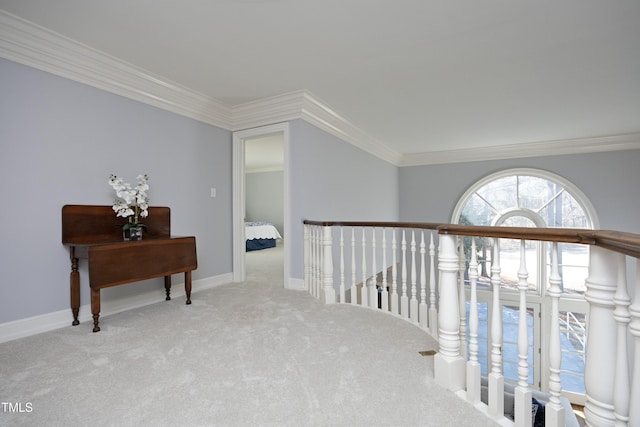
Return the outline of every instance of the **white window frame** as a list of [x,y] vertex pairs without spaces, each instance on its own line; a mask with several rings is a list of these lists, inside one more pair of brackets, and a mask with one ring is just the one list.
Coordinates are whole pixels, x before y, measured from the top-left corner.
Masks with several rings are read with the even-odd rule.
[[593,229],[597,229],[600,227],[598,218],[595,209],[592,204],[583,192],[575,185],[564,177],[545,170],[530,168],[513,168],[497,172],[489,175],[475,182],[459,199],[453,211],[451,218],[451,223],[458,223],[462,211],[468,199],[478,190],[490,182],[498,179],[516,175],[522,175],[531,176],[555,182],[562,185],[576,200],[582,206],[588,221]]

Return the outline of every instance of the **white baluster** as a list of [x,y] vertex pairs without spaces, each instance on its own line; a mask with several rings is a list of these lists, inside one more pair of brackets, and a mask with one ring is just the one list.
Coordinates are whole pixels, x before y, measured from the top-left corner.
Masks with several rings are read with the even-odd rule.
[[317,227],[313,225],[310,230],[311,254],[311,279],[309,292],[310,292],[312,296],[317,297],[316,292],[316,288],[318,271],[317,248],[317,244],[316,233]]
[[549,279],[550,286],[548,292],[551,302],[551,320],[549,338],[549,390],[550,396],[549,401],[545,407],[545,425],[550,426],[564,426],[565,420],[564,408],[562,406],[560,399],[562,388],[561,384],[560,371],[562,358],[561,347],[559,312],[559,300],[562,293],[561,287],[562,279],[559,274],[558,261],[558,243],[553,241],[551,256],[551,271]]
[[426,302],[427,291],[426,289],[427,285],[426,280],[426,265],[425,261],[426,255],[426,246],[425,241],[424,230],[421,230],[420,257],[420,294],[419,313],[419,317],[420,327],[425,330],[428,330],[428,308]]
[[436,289],[437,285],[436,280],[435,257],[436,254],[433,233],[431,230],[430,235],[431,235],[429,248],[430,266],[430,271],[429,288],[430,292],[429,315],[429,330],[436,339],[438,335],[438,327],[437,323],[438,315],[438,310],[436,304]]
[[470,294],[469,327],[469,359],[467,363],[467,397],[468,401],[475,405],[479,403],[481,399],[481,366],[478,361],[478,327],[479,323],[477,305],[477,290],[478,268],[475,238],[471,237],[471,254],[469,266]]
[[493,248],[493,253],[491,265],[491,283],[493,292],[492,299],[491,328],[491,371],[488,377],[488,398],[489,414],[496,418],[501,418],[504,414],[504,378],[502,374],[502,309],[500,299],[501,272],[500,261],[500,248],[499,239],[494,239]]
[[629,401],[630,387],[629,380],[630,374],[628,366],[627,328],[631,320],[629,309],[631,301],[627,291],[626,268],[626,257],[622,254],[617,254],[618,261],[617,280],[617,289],[613,299],[616,306],[613,314],[617,324],[617,340],[613,397],[616,421],[616,427],[626,427],[629,420]]
[[403,229],[402,233],[401,250],[402,253],[401,286],[400,309],[402,318],[408,319],[409,311],[408,305],[407,288],[407,274],[406,251],[407,244],[406,246],[405,230]]
[[304,237],[304,285],[307,292],[310,292],[311,274],[311,252],[310,229],[311,226],[309,224],[305,224],[303,233]]
[[637,402],[629,407],[629,426],[633,427],[640,426],[640,405],[636,404],[640,401],[640,258],[636,262],[636,274],[634,298],[633,303],[629,309],[632,320],[630,324],[629,329],[633,340],[634,352],[634,357],[631,369],[633,375],[631,382],[630,402]]
[[355,247],[356,243],[355,234],[355,227],[351,227],[351,272],[352,278],[351,283],[350,294],[351,304],[357,304],[357,296],[356,273],[356,260]]
[[461,235],[459,239],[459,281],[458,279],[459,287],[458,295],[459,299],[460,325],[461,355],[464,359],[467,360],[467,348],[466,325],[466,297],[464,281],[465,266],[466,262],[464,251],[464,239]]
[[316,263],[315,285],[314,288],[314,296],[320,300],[320,295],[322,276],[323,272],[322,271],[323,264],[322,263],[322,249],[321,232],[322,228],[320,226],[316,226],[315,233],[315,241]]
[[438,320],[439,334],[438,332],[439,351],[434,358],[434,371],[436,382],[453,391],[463,390],[465,383],[465,362],[460,353],[459,321],[457,287],[458,263],[458,256],[456,251],[455,236],[443,234],[440,238],[439,266],[440,276],[440,286]]
[[415,230],[412,230],[411,249],[411,292],[409,314],[410,318],[414,323],[418,323],[418,314],[417,310],[418,306],[417,293],[417,278],[416,255],[416,251]]
[[344,248],[344,239],[343,228],[341,225],[340,230],[340,274],[339,297],[339,303],[345,303],[345,271]]
[[362,283],[360,291],[361,291],[361,305],[367,308],[369,299],[368,293],[367,282],[366,259],[366,232],[365,234],[366,229],[362,227],[362,266],[361,264],[362,272]]
[[315,238],[316,242],[315,246],[316,254],[316,274],[314,290],[314,296],[320,300],[320,294],[322,283],[322,277],[323,273],[322,269],[323,267],[322,258],[323,254],[322,249],[322,241],[321,237],[322,229],[320,226],[317,226],[315,232]]
[[378,307],[378,303],[377,298],[378,294],[377,289],[377,273],[376,250],[377,248],[376,243],[376,239],[375,226],[372,230],[372,278],[369,284],[369,302],[368,306],[374,309]]
[[528,364],[528,350],[529,346],[528,337],[527,314],[527,307],[528,273],[526,265],[526,241],[521,239],[520,250],[520,267],[518,273],[519,282],[518,287],[520,299],[519,304],[518,341],[518,351],[519,355],[518,370],[518,384],[515,389],[514,398],[514,410],[515,426],[520,427],[532,427],[531,407],[532,403],[532,391],[529,389],[528,380],[529,369]]
[[386,230],[384,227],[382,230],[382,264],[383,262],[382,271],[382,291],[380,292],[381,298],[381,307],[385,312],[389,312],[389,298],[387,278],[387,251],[386,234]]
[[615,374],[615,359],[612,354],[616,347],[616,333],[617,327],[613,315],[614,305],[613,300],[617,286],[617,265],[615,253],[596,246],[590,246],[590,256],[589,275],[586,281],[587,290],[585,294],[585,298],[589,304],[589,312],[587,328],[587,340],[584,377],[586,392],[585,417],[587,425],[592,426],[615,426],[615,416],[613,406],[613,381]]
[[399,315],[399,305],[397,289],[397,250],[396,233],[396,229],[392,227],[392,272],[391,299],[391,312],[395,315]]

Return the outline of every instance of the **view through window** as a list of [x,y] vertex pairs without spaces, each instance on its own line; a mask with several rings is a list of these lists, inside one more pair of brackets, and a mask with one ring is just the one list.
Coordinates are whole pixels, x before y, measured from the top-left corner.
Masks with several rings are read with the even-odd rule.
[[[468,190],[459,201],[451,222],[472,225],[526,227],[597,228],[596,215],[588,200],[578,188],[563,178],[545,171],[530,169],[516,169],[499,172],[479,181]],[[588,273],[589,248],[585,245],[561,243],[559,247],[558,259],[563,291],[560,307],[563,354],[561,378],[563,389],[578,394],[584,394],[583,372],[584,368],[584,345],[586,334],[586,305],[584,301],[585,283]],[[529,365],[534,369],[529,374],[529,381],[535,389],[540,387],[540,371],[544,356],[547,323],[540,320],[547,312],[544,298],[549,284],[550,262],[550,248],[548,243],[533,241],[525,241],[525,256],[528,273],[529,295],[528,299]],[[515,239],[501,239],[499,243],[501,276],[501,302],[503,315],[504,355],[504,375],[507,380],[517,382],[517,295],[518,273],[520,266],[520,241]],[[489,294],[492,258],[492,239],[476,238],[479,273],[478,289],[480,294],[486,293],[478,296],[480,312],[490,310],[491,300]],[[490,345],[488,333],[489,318],[485,314],[480,320],[480,357],[486,357],[486,346]],[[464,245],[468,258],[471,245],[467,238]],[[486,374],[487,360],[482,360],[483,374]],[[535,328],[533,323],[541,325]]]

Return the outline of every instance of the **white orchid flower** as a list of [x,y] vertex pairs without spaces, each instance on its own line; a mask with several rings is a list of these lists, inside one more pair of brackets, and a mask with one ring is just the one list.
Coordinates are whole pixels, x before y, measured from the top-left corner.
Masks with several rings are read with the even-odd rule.
[[144,218],[148,217],[148,199],[147,192],[149,189],[148,181],[150,177],[146,174],[137,176],[138,184],[134,189],[129,183],[125,183],[123,179],[111,174],[108,183],[115,191],[117,197],[112,206],[117,217],[129,217],[133,216],[133,218],[129,218],[129,222],[137,224],[139,217]]

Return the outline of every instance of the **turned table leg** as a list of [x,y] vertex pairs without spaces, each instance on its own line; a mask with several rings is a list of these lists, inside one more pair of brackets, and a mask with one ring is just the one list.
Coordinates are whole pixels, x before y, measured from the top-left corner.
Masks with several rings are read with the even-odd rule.
[[91,288],[91,307],[94,325],[93,332],[100,332],[100,327],[98,326],[99,322],[100,304],[100,289]]
[[77,257],[75,257],[75,251],[72,246],[70,249],[71,266],[70,281],[70,305],[73,317],[72,325],[75,326],[79,324],[78,315],[79,317],[80,297],[80,277],[78,267],[78,263],[79,261]]
[[171,277],[169,274],[168,276],[164,276],[164,280],[166,295],[166,301],[172,300],[171,299],[170,295],[171,287]]
[[186,271],[185,274],[185,283],[186,303],[187,305],[191,304],[191,298],[190,300],[192,285],[192,272],[190,271]]

